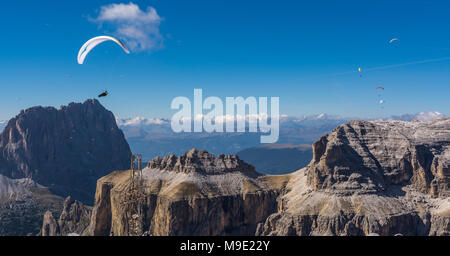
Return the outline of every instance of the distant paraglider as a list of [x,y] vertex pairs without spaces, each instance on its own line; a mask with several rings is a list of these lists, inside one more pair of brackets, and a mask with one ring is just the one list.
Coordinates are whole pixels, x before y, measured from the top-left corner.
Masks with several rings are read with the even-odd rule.
[[362,73],[362,68],[360,66],[358,69],[359,74],[360,72],[360,77],[362,77],[361,71]]
[[120,41],[120,40],[110,36],[99,36],[93,38],[89,40],[80,48],[77,59],[79,64],[83,64],[88,54],[98,45],[104,42],[108,41],[112,41],[119,45],[128,55],[130,52],[124,43]]
[[377,93],[378,91],[379,104],[383,109],[383,106],[385,102],[385,101],[382,96],[382,92],[386,89],[384,87],[380,86],[379,86],[374,89]]
[[397,49],[399,40],[398,38],[394,38],[390,40],[389,43],[390,45],[394,45],[394,47],[396,47]]
[[394,38],[390,40],[389,43],[391,44],[396,41],[400,41],[399,40],[398,38]]
[[381,92],[378,90],[384,91],[384,87],[378,86],[380,87],[376,87],[375,90],[376,91],[378,91],[378,96],[381,96]]

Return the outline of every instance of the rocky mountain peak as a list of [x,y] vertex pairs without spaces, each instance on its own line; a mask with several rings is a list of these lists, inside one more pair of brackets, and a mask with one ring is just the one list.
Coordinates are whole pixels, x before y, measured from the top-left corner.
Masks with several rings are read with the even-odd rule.
[[193,148],[179,157],[172,154],[163,158],[157,157],[152,160],[147,164],[149,168],[172,171],[187,173],[195,172],[205,174],[221,174],[223,173],[239,171],[239,172],[256,174],[255,168],[252,166],[239,159],[238,155],[227,155],[221,154],[216,157],[206,151]]
[[379,122],[372,122],[356,120],[340,126],[327,135],[323,137],[312,146],[314,155],[309,167],[308,178],[308,183],[317,190],[330,190],[334,192],[353,193],[357,192],[364,193],[375,193],[384,191],[389,185],[411,184],[415,186],[422,192],[429,192],[436,196],[448,194],[448,179],[450,168],[449,156],[450,152],[450,118],[443,118],[430,121],[422,122],[387,121]]
[[4,130],[0,135],[0,173],[11,178],[30,178],[42,185],[47,186],[55,193],[64,196],[71,195],[75,198],[87,202],[91,202],[95,191],[96,180],[112,171],[119,169],[127,169],[131,152],[122,132],[116,125],[114,114],[103,107],[98,100],[91,99],[81,103],[71,103],[58,109],[51,107],[34,107],[21,111],[20,114],[10,120]]

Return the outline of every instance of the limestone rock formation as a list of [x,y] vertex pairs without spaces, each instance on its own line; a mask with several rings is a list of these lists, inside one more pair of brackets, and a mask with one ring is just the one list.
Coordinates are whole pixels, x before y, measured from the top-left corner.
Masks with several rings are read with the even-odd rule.
[[316,191],[329,190],[335,193],[375,193],[385,191],[389,186],[410,184],[423,193],[429,193],[433,196],[449,197],[450,167],[450,119],[439,119],[431,122],[404,122],[400,121],[378,122],[354,121],[339,127],[333,131],[330,135],[323,137],[313,145],[314,156],[308,170],[308,185],[312,186]]
[[80,235],[86,229],[89,224],[91,211],[91,208],[84,205],[80,202],[76,200],[73,200],[70,196],[65,199],[63,206],[63,209],[59,218],[57,222],[50,211],[48,211],[45,213],[43,222],[40,234],[42,236],[57,236]]
[[238,155],[226,155],[220,154],[217,158],[213,155],[203,150],[199,151],[195,149],[192,149],[179,157],[172,154],[163,158],[157,157],[152,160],[148,163],[148,167],[153,169],[174,171],[176,172],[191,173],[195,172],[205,174],[220,174],[236,172],[241,172],[252,176],[257,175],[253,166],[250,165],[239,159]]
[[171,156],[153,159],[141,174],[136,170],[133,180],[130,171],[118,171],[102,178],[98,181],[94,207],[90,224],[84,235],[141,235],[147,231],[152,235],[251,235],[255,233],[257,224],[265,220],[267,216],[275,211],[277,205],[276,200],[283,185],[287,180],[286,176],[272,177],[262,176],[255,172],[253,167],[243,162],[236,156],[218,156],[217,158],[205,151],[200,151],[193,149],[179,157]]
[[64,202],[63,209],[58,221],[59,230],[62,235],[77,234],[81,234],[86,228],[89,224],[90,216],[91,212],[91,208],[86,206],[82,203],[76,200],[73,200],[69,195]]
[[0,135],[0,174],[13,179],[30,178],[40,184],[49,188],[55,193],[64,197],[70,195],[76,199],[89,203],[91,202],[95,191],[96,180],[112,171],[128,168],[131,152],[122,132],[117,126],[113,114],[107,110],[96,100],[88,100],[83,103],[72,103],[59,109],[48,107],[34,107],[23,111],[14,118],[10,120],[4,130]]
[[258,227],[257,235],[368,235],[372,233],[383,235],[393,235],[399,233],[406,235],[450,235],[450,200],[449,196],[450,158],[450,118],[445,118],[426,122],[406,122],[398,121],[376,122],[354,121],[338,127],[313,145],[314,158],[308,166],[292,174],[284,194],[279,197],[279,210]]
[[40,235],[43,236],[56,236],[60,235],[60,232],[59,227],[53,215],[50,211],[47,211],[44,216],[42,229],[41,230]]

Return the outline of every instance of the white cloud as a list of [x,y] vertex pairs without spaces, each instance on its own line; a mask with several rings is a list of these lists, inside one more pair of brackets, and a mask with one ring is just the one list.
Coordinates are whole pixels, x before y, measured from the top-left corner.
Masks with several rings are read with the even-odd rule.
[[110,4],[101,7],[98,17],[91,20],[102,25],[104,28],[113,30],[111,33],[118,37],[122,38],[130,49],[134,51],[148,51],[160,49],[163,43],[163,37],[160,33],[159,28],[162,19],[154,8],[150,6],[143,10],[137,5],[131,2],[128,4]]
[[169,124],[169,122],[165,120],[156,118],[150,118],[136,117],[134,118],[116,118],[116,122],[118,126],[133,126],[150,125],[154,124],[159,125]]
[[201,122],[204,120],[208,120],[209,121],[214,120],[215,122],[222,123],[227,123],[231,122],[231,123],[240,121],[244,121],[248,123],[256,123],[260,120],[272,120],[270,119],[276,117],[281,118],[279,117],[283,118],[287,117],[287,115],[275,116],[277,115],[271,116],[266,113],[261,113],[259,114],[250,114],[242,115],[238,114],[232,115],[227,115],[229,114],[216,116],[215,115],[214,119],[205,115],[201,114],[197,114],[194,118],[188,117],[184,117],[180,120],[186,121],[190,121]]

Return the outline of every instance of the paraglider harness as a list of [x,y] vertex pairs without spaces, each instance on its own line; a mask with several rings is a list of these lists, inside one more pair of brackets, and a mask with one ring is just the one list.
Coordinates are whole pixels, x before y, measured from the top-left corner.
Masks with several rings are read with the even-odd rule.
[[104,97],[108,95],[108,91],[106,91],[104,92],[97,96],[100,97],[98,98]]

